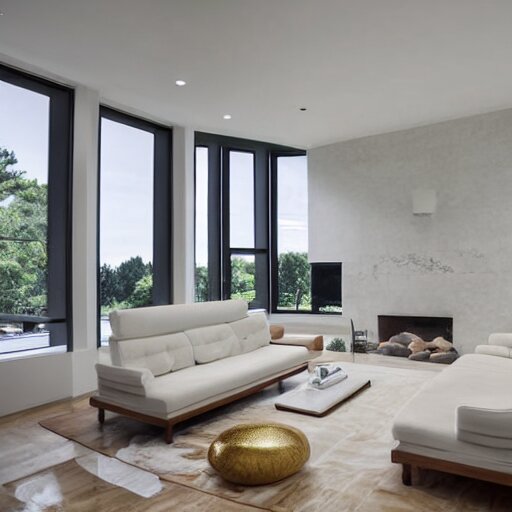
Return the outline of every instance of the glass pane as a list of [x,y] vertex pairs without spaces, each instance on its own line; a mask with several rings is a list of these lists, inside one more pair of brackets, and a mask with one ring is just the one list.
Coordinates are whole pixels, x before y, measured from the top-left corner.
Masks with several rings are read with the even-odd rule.
[[101,151],[100,160],[101,170],[100,193],[100,291],[101,317],[101,343],[107,343],[110,332],[107,315],[111,310],[147,306],[152,303],[153,212],[154,137],[152,133],[103,118],[101,122]]
[[231,257],[231,290],[230,299],[243,299],[250,303],[254,301],[256,297],[256,287],[255,278],[256,270],[255,268],[256,264],[254,255],[247,255],[233,254]]
[[209,292],[208,285],[208,148],[204,147],[196,147],[195,172],[195,302],[208,301]]
[[[0,313],[6,314],[46,316],[47,312],[47,277],[48,181],[49,137],[49,97],[0,80],[0,179]],[[49,334],[33,322],[16,324],[6,323],[0,325],[0,353],[33,348],[34,344],[40,347],[49,345]]]
[[307,156],[295,156],[291,157],[277,157],[277,218],[278,240],[278,283],[279,293],[278,310],[311,310],[310,266],[308,260],[308,199],[307,176]]
[[230,151],[229,164],[230,173],[229,178],[230,236],[230,246],[233,248],[254,248],[255,239],[254,228],[254,155],[250,153]]

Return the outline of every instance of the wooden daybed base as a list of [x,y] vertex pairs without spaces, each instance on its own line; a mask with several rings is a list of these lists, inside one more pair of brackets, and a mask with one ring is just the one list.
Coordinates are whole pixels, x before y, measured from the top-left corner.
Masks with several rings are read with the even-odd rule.
[[402,481],[404,485],[411,486],[418,475],[420,469],[428,469],[462,476],[508,486],[512,486],[512,474],[505,473],[467,465],[421,455],[414,454],[394,449],[391,453],[391,460],[395,463],[401,463],[403,467],[402,476]]
[[105,402],[94,396],[90,398],[90,405],[94,407],[98,408],[98,420],[102,425],[105,420],[105,410],[111,411],[147,423],[165,428],[165,440],[167,444],[171,444],[173,437],[173,426],[188,419],[258,392],[271,385],[278,383],[282,391],[282,381],[287,378],[302,372],[308,368],[308,363],[305,363],[277,375],[268,380],[224,398],[169,419],[165,419],[147,415],[127,409]]

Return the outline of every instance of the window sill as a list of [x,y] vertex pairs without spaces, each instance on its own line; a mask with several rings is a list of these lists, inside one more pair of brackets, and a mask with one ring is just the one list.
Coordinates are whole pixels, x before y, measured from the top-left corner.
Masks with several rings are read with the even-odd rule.
[[17,352],[13,352],[2,354],[0,354],[0,362],[7,361],[17,360],[35,357],[39,357],[49,355],[66,353],[68,348],[64,345],[60,345],[62,346],[47,347],[39,349],[28,350]]

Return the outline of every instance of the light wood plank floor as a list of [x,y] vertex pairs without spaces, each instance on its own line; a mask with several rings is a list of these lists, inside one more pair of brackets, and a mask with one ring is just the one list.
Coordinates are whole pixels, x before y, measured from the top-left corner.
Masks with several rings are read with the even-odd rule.
[[[0,418],[0,510],[5,512],[24,510],[38,512],[58,510],[86,512],[91,511],[105,512],[118,511],[205,511],[212,512],[255,511],[260,509],[242,505],[181,485],[161,481],[155,476],[114,459],[106,457],[46,430],[38,425],[39,420],[57,415],[82,410],[88,407],[88,396],[39,407],[23,412]],[[424,369],[439,371],[443,369],[442,365],[413,362],[406,359],[362,354],[343,354],[325,351],[315,362],[330,361],[353,361],[358,363]]]

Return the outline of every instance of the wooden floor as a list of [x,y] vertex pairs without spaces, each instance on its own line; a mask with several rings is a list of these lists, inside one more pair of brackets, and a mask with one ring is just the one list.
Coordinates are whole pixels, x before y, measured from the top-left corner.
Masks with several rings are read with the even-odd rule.
[[[54,510],[89,512],[132,511],[206,511],[211,512],[254,511],[259,509],[226,500],[186,486],[161,481],[154,475],[117,460],[100,454],[59,436],[39,426],[38,421],[60,414],[82,410],[88,407],[88,396],[36,408],[28,411],[0,418],[0,508],[2,512],[24,510],[34,512]],[[442,365],[412,362],[404,359],[356,354],[353,361],[361,363],[436,370],[442,370]],[[323,353],[317,361],[352,360],[352,354]]]
[[26,412],[0,418],[0,508],[1,512],[26,510],[40,512],[47,510],[95,512],[127,511],[227,511],[253,511],[259,509],[234,503],[184,486],[161,481],[155,476],[114,459],[96,453],[44,429],[37,424],[40,420],[60,414],[79,410],[88,407],[88,396],[33,409]]

